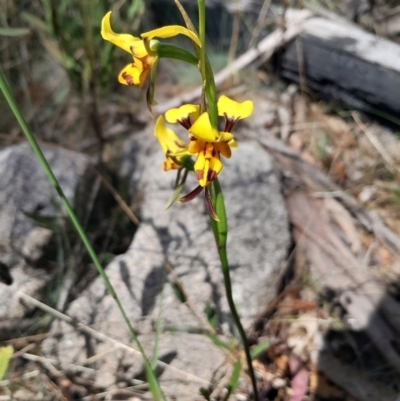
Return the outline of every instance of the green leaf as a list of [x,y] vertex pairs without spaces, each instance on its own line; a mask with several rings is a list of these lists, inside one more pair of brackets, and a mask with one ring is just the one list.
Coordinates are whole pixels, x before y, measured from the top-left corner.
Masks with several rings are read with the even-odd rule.
[[155,338],[152,357],[150,362],[152,370],[153,370],[154,374],[158,364],[159,343],[159,339],[161,334],[162,325],[161,324],[162,312],[162,308],[164,296],[164,286],[166,278],[166,272],[164,268],[163,272],[162,289],[160,296],[159,303],[158,301],[159,312],[157,317]]
[[251,355],[252,359],[256,358],[268,349],[270,344],[269,345],[269,341],[264,341],[254,346],[251,350]]
[[195,66],[199,65],[198,64],[198,60],[196,56],[184,49],[178,46],[170,44],[160,42],[157,46],[157,53],[160,58],[169,58],[184,61]]
[[177,187],[169,199],[164,208],[165,211],[169,209],[172,205],[179,197],[183,189],[184,185],[184,183]]
[[162,394],[157,380],[152,370],[150,365],[146,365],[146,378],[149,385],[149,388],[152,395],[154,401],[160,401],[164,399],[163,395]]
[[1,347],[0,350],[0,380],[2,380],[5,374],[9,364],[9,362],[13,354],[13,350],[12,346],[7,346],[5,347]]
[[22,36],[26,35],[30,33],[30,29],[26,28],[12,28],[6,27],[8,28],[0,28],[0,36],[15,37]]
[[143,1],[141,0],[135,0],[137,1],[132,1],[132,3],[130,7],[128,9],[127,14],[128,20],[132,20],[138,12],[140,12],[144,5]]
[[209,332],[205,332],[204,335],[210,339],[214,344],[220,348],[225,349],[231,352],[233,347],[229,344],[221,340],[215,335]]
[[178,333],[197,334],[203,334],[203,332],[198,327],[184,326],[164,326],[163,329],[164,332],[174,333]]
[[229,396],[235,391],[238,385],[239,380],[242,367],[241,364],[240,359],[238,359],[235,364],[229,381],[228,385],[226,386],[227,392],[224,398],[225,401],[228,400]]
[[49,33],[50,33],[50,31],[48,27],[43,21],[32,14],[25,12],[24,11],[21,15],[23,20],[29,25],[33,28],[41,31],[45,31]]

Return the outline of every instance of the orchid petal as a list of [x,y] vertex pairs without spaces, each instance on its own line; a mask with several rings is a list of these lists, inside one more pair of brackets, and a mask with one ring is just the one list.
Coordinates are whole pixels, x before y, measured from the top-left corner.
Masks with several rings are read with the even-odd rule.
[[164,120],[162,116],[159,116],[156,122],[154,133],[160,144],[164,153],[165,154],[174,153],[186,148],[185,142],[180,139],[174,132],[165,125]]
[[220,139],[221,143],[223,141],[228,142],[232,140],[234,135],[229,132],[220,132]]
[[215,143],[215,147],[217,151],[221,153],[224,157],[229,158],[231,157],[231,150],[230,146],[228,142],[218,142],[220,143]]
[[140,35],[144,39],[150,40],[155,37],[164,38],[169,38],[180,34],[184,35],[188,37],[200,47],[201,47],[201,42],[196,34],[184,27],[179,25],[169,25],[171,26],[166,26],[144,33]]
[[181,120],[186,118],[191,117],[194,122],[198,117],[199,115],[199,107],[198,105],[190,104],[185,104],[178,108],[174,108],[169,110],[165,113],[165,117],[168,122],[171,123],[176,123]]
[[238,147],[238,146],[235,140],[233,139],[232,139],[228,142],[228,146],[229,144],[230,148],[235,149],[239,148]]
[[252,114],[253,110],[253,102],[249,100],[239,103],[231,99],[224,95],[219,98],[217,105],[218,109],[218,114],[221,116],[226,116],[227,118],[236,120],[246,118]]
[[189,193],[179,199],[178,200],[179,203],[184,203],[188,202],[192,200],[200,194],[203,189],[203,187],[199,185],[193,190]]
[[118,76],[118,81],[122,84],[130,86],[133,85],[141,85],[144,80],[142,81],[143,77],[142,75],[143,71],[137,67],[134,63],[129,63],[131,64],[126,65],[120,72]]
[[147,52],[144,45],[143,41],[139,38],[137,38],[129,34],[117,34],[112,30],[110,21],[112,12],[110,11],[103,17],[101,25],[101,34],[103,38],[108,41],[121,48],[135,57],[140,58],[147,56]]
[[188,151],[192,154],[196,154],[204,150],[205,146],[206,146],[206,142],[202,141],[203,140],[193,139],[195,140],[191,140],[189,144]]
[[214,157],[210,159],[210,170],[211,170],[217,174],[214,175],[218,175],[222,169],[223,167],[223,165],[219,157]]
[[196,174],[199,184],[201,187],[205,187],[207,184],[207,179],[209,168],[209,159],[206,158],[204,152],[199,152],[198,156],[194,165],[194,170]]
[[175,151],[171,151],[168,155],[175,158],[180,159],[183,157],[188,156],[192,156],[192,154],[185,148],[184,150],[183,148]]
[[148,74],[150,70],[148,69],[147,69],[143,71],[142,72],[140,76],[140,78],[139,81],[140,79],[139,88],[141,89],[146,80]]
[[194,123],[188,131],[195,137],[206,142],[218,142],[220,139],[220,134],[216,129],[212,127],[209,115],[207,112],[204,112]]

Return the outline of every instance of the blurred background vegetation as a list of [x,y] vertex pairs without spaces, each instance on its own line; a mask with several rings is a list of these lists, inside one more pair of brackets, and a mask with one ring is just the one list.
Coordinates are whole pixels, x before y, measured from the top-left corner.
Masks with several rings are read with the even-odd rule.
[[[88,135],[95,135],[102,143],[103,131],[99,108],[100,99],[107,97],[115,80],[116,70],[115,47],[101,39],[100,32],[101,19],[109,9],[113,10],[115,15],[115,29],[128,32],[137,31],[144,8],[143,0],[121,1],[117,3],[109,0],[53,0],[19,1],[5,0],[0,3],[0,62],[14,90],[18,101],[23,108],[27,119],[33,126],[40,139],[68,145],[65,135],[71,127],[81,137],[83,131]],[[4,131],[10,128],[9,118],[3,118],[0,123],[0,130]]]
[[[148,120],[148,114],[134,102],[143,96],[137,89],[119,86],[116,79],[119,69],[129,61],[129,55],[102,39],[100,35],[101,19],[108,10],[113,10],[113,26],[116,31],[136,34],[166,24],[182,24],[181,19],[173,0],[0,0],[0,62],[29,123],[39,139],[77,150],[87,151],[93,148],[93,143],[87,138],[96,138],[95,148],[102,150],[105,144],[105,131],[110,130],[118,122],[126,118],[140,126]],[[210,0],[207,21],[209,56],[215,70],[219,70],[273,29],[275,21],[268,17],[258,26],[259,11],[266,5],[279,5],[285,7],[322,7],[359,22],[369,30],[379,33],[379,22],[383,15],[397,5],[397,0],[231,0]],[[181,87],[160,92],[161,99],[175,94],[179,89],[197,86],[200,82],[196,69],[166,60],[160,66],[168,73],[158,77],[159,82],[181,83]],[[18,139],[18,129],[1,96],[0,98],[2,117],[0,121],[0,146],[9,145]],[[197,21],[196,0],[183,0],[182,2],[193,20]],[[184,38],[175,38],[181,46],[190,46]]]

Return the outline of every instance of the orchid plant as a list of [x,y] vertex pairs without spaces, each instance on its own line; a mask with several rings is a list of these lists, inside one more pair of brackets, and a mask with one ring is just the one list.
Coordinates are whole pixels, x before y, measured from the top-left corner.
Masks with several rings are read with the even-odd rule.
[[[170,109],[156,120],[154,134],[160,144],[165,157],[161,167],[164,171],[177,170],[176,190],[172,199],[182,203],[190,201],[200,194],[204,189],[205,201],[214,234],[222,268],[229,307],[241,337],[248,365],[248,372],[252,382],[255,400],[258,399],[257,386],[246,336],[233,300],[226,246],[226,241],[228,232],[224,201],[218,180],[218,176],[223,167],[222,157],[230,158],[233,149],[238,147],[232,132],[234,127],[239,120],[249,117],[253,111],[253,103],[249,100],[239,103],[223,95],[217,100],[213,73],[205,51],[205,9],[204,0],[198,0],[199,16],[199,35],[181,4],[175,0],[187,27],[176,25],[166,26],[144,33],[137,37],[124,33],[115,33],[111,26],[111,12],[106,13],[102,21],[101,37],[132,55],[132,61],[123,68],[118,75],[118,81],[123,85],[143,87],[150,72],[150,80],[147,92],[147,102],[151,115],[154,102],[156,72],[159,60],[163,58],[173,58],[187,62],[198,67],[203,79],[203,91],[200,104],[185,104],[177,108]],[[159,42],[156,38],[164,39],[173,37],[179,35],[183,35],[189,38],[193,43],[195,55],[182,48],[167,43]],[[199,185],[186,195],[179,197],[189,171],[194,172]],[[182,140],[166,123],[179,124],[188,131],[187,141]],[[218,116],[225,118],[223,131],[218,129]]]

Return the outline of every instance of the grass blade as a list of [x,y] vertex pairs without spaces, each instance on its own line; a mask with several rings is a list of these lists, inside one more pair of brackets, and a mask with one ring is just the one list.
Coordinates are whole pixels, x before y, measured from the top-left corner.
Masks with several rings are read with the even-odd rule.
[[9,363],[10,360],[13,354],[13,349],[10,345],[5,347],[1,347],[0,350],[0,380],[2,380],[7,370]]
[[184,185],[185,184],[180,184],[175,190],[166,204],[164,208],[165,211],[169,209],[172,205],[179,197],[183,189]]
[[10,28],[6,27],[8,28],[0,28],[0,36],[15,37],[22,36],[26,35],[30,33],[30,30],[27,28]]
[[224,398],[225,401],[227,401],[230,396],[236,389],[238,385],[239,380],[242,367],[240,359],[238,359],[235,364],[229,381],[228,385],[226,386],[227,392]]
[[251,353],[252,360],[253,359],[257,357],[266,351],[269,347],[269,341],[263,341],[252,348]]
[[159,400],[165,400],[165,397],[153,372],[149,361],[134,329],[122,305],[91,244],[73,209],[59,184],[59,183],[36,140],[29,128],[12,94],[1,68],[0,69],[0,88],[3,93],[5,98],[16,118],[20,126],[50,182],[58,194],[62,203],[65,208],[70,219],[73,225],[84,245],[105,285],[108,292],[114,300],[126,324],[131,336],[142,356],[150,388],[154,390],[154,399]]

